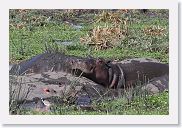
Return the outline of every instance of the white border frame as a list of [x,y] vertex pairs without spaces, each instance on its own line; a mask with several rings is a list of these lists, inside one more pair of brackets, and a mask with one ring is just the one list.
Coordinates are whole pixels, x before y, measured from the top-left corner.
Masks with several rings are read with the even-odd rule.
[[[156,1],[150,0],[88,0],[65,0],[67,1],[59,0],[30,0],[32,1],[24,0],[6,0],[5,3],[1,3],[0,12],[0,36],[1,34],[0,43],[0,58],[3,58],[0,62],[0,67],[1,75],[1,81],[3,81],[1,85],[0,94],[2,99],[0,104],[2,112],[1,116],[3,124],[178,124],[178,6],[177,1],[173,0],[174,1],[166,0],[164,1],[160,0]],[[169,87],[170,92],[169,95],[169,115],[73,115],[20,115],[9,115],[9,92],[8,86],[9,84],[9,76],[8,71],[9,65],[8,60],[9,62],[9,44],[8,46],[9,38],[9,9],[19,9],[17,8],[40,9],[71,9],[69,8],[78,9],[114,9],[112,8],[121,9],[138,9],[142,8],[155,9],[169,9],[169,55],[169,65],[170,63],[169,72],[169,78],[170,76]]]

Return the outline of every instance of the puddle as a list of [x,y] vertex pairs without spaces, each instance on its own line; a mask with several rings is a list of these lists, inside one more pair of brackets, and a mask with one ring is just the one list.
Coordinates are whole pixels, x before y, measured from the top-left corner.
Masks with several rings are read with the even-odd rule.
[[77,30],[79,30],[83,28],[83,26],[75,23],[73,22],[65,21],[65,23],[69,25],[71,27]]
[[64,46],[72,45],[74,43],[71,41],[55,41],[56,44],[61,45],[66,45]]
[[83,28],[83,26],[79,25],[71,25],[74,29],[79,30]]

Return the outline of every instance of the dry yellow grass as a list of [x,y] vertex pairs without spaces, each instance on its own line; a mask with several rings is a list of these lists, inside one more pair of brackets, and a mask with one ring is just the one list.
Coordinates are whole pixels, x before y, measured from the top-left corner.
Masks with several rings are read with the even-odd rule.
[[[128,20],[126,19],[122,19],[120,15],[122,14],[119,12],[111,12],[103,11],[98,17],[97,21],[96,19],[96,24],[99,22],[105,22],[105,25],[103,26],[96,26],[91,30],[90,34],[88,34],[84,37],[80,38],[80,42],[84,44],[90,45],[95,47],[96,50],[100,49],[104,49],[111,48],[120,43],[125,38],[128,33]],[[110,26],[106,23],[110,23],[111,24]]]
[[165,33],[166,29],[162,27],[158,26],[148,26],[150,27],[146,27],[143,29],[143,33],[144,31],[145,35],[154,36],[160,36],[165,35]]
[[109,27],[107,26],[102,28],[101,26],[99,26],[95,27],[91,32],[89,36],[89,34],[85,37],[80,38],[80,42],[88,45],[95,46],[95,48],[96,50],[101,49],[105,49],[110,48],[120,43],[120,41],[124,39],[127,34],[127,31],[126,30],[122,30],[120,26],[116,27]]

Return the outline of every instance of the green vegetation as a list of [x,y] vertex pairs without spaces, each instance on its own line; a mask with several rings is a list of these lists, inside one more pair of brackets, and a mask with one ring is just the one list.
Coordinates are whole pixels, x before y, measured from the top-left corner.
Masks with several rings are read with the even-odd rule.
[[168,93],[166,92],[164,92],[158,95],[148,96],[144,98],[145,97],[136,97],[132,102],[128,103],[122,98],[111,101],[105,101],[97,103],[93,103],[93,109],[89,110],[83,110],[74,105],[69,105],[69,106],[66,104],[60,105],[56,105],[52,107],[51,108],[52,111],[50,112],[46,112],[28,111],[24,111],[26,110],[19,112],[22,114],[31,114],[29,115],[35,114],[40,115],[38,114],[49,115],[165,115],[169,114],[168,107],[169,106],[168,99]]
[[[96,22],[91,22],[86,18],[84,21],[85,12],[79,14],[70,12],[56,11],[46,12],[49,14],[44,14],[46,11],[36,10],[10,10],[10,62],[19,61],[25,60],[30,58],[45,51],[45,44],[48,43],[48,44],[55,43],[55,39],[63,42],[68,41],[74,42],[71,46],[64,47],[67,55],[68,54],[80,56],[86,56],[91,54],[96,57],[99,57],[119,59],[138,57],[149,57],[158,59],[164,62],[168,63],[168,20],[163,13],[165,14],[169,12],[162,10],[161,11],[151,10],[154,17],[147,16],[147,14],[142,14],[134,10],[128,14],[130,16],[122,16],[125,18],[129,17],[128,34],[124,40],[119,41],[119,45],[115,46],[114,49],[97,50],[83,46],[80,42],[80,38],[85,36],[90,33],[90,29],[94,29],[94,26],[99,26],[103,27],[105,23],[102,22],[96,23],[98,17],[94,15],[88,11],[89,18]],[[144,32],[144,28],[148,29],[152,26],[159,26],[159,29],[164,29],[164,31],[161,35],[157,36],[146,35]],[[78,29],[74,28],[71,24],[82,25],[82,28]],[[64,22],[63,19],[66,19],[71,23]],[[54,14],[50,20],[48,20],[52,13]],[[97,15],[103,12],[100,10]],[[57,19],[61,17],[62,19]],[[58,47],[63,47],[62,45]]]
[[[47,46],[56,46],[60,51],[70,55],[83,56],[93,55],[95,57],[100,57],[110,59],[120,59],[141,57],[154,58],[160,60],[161,62],[168,63],[169,49],[169,31],[168,10],[150,10],[146,15],[136,10],[131,10],[126,13],[118,11],[116,15],[106,9],[105,12],[109,12],[110,16],[121,19],[123,20],[118,22],[112,20],[108,20],[107,16],[104,20],[105,13],[102,16],[103,10],[81,10],[83,11],[75,10],[66,10],[68,11],[60,10],[10,10],[9,48],[10,56],[10,63],[16,63],[30,58],[45,51]],[[96,103],[93,111],[85,111],[77,109],[74,105],[69,106],[65,105],[61,106],[53,106],[53,112],[47,113],[40,113],[29,111],[24,111],[20,114],[87,114],[91,115],[102,114],[146,114],[152,115],[157,114],[168,114],[168,93],[165,92],[158,95],[149,96],[143,100],[138,97],[128,104],[122,98],[112,101],[104,101],[100,104]],[[117,24],[117,28],[122,28],[126,20],[127,24],[127,27],[123,28],[127,33],[118,32],[123,38],[118,37],[117,41],[114,40],[115,37],[108,38],[106,41],[114,42],[111,47],[105,49],[95,48],[99,43],[96,40],[94,46],[84,45],[90,39],[95,39],[93,35],[94,29],[98,27],[102,28],[95,32],[101,33],[108,26],[112,27]],[[72,45],[57,45],[56,42],[60,43],[63,42],[72,42]],[[84,42],[80,41],[83,37],[86,41]],[[81,26],[81,28],[77,28],[73,25]]]

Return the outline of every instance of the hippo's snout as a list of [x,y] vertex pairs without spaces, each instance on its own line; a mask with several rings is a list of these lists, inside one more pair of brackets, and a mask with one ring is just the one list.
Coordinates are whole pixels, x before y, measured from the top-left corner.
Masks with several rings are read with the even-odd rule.
[[80,70],[85,73],[93,73],[94,64],[96,63],[94,63],[87,59],[88,60],[80,59],[75,60],[77,61],[72,62],[72,69],[76,69]]
[[82,64],[80,59],[76,59],[78,60],[71,61],[72,69],[78,69],[84,66],[81,66]]

